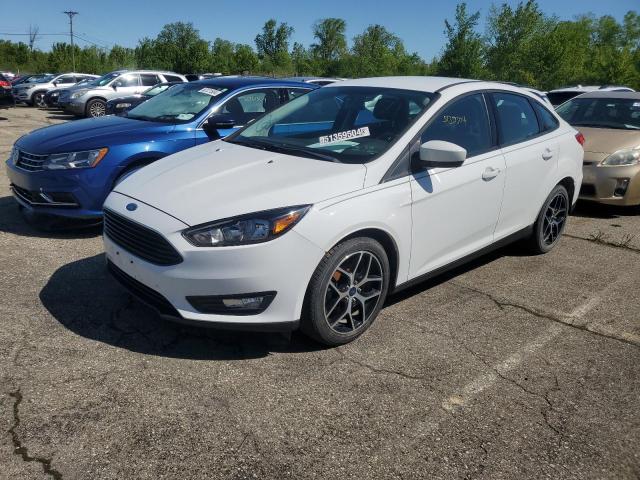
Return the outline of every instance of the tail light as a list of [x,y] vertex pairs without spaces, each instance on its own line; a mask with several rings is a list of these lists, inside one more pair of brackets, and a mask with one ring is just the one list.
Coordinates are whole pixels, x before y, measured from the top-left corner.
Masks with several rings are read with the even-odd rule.
[[584,135],[580,132],[578,132],[575,136],[576,139],[578,143],[582,146],[584,146],[585,140],[585,139]]
[[11,87],[11,86],[10,82],[2,80],[0,80],[0,87]]

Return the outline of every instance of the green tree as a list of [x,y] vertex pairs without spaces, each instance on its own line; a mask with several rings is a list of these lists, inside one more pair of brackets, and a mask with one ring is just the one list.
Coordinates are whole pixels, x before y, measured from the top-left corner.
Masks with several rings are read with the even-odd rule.
[[480,13],[476,12],[472,14],[468,14],[466,2],[456,5],[455,19],[453,25],[445,19],[445,34],[448,39],[442,56],[436,66],[438,74],[448,76],[474,78],[481,78],[486,76],[483,59],[484,55],[484,44],[480,35],[476,30],[479,21]]
[[284,22],[278,25],[275,19],[269,19],[264,25],[261,33],[254,37],[258,55],[263,62],[263,68],[268,72],[274,73],[286,71],[291,68],[291,59],[288,51],[289,45],[289,40],[295,29]]
[[336,75],[339,67],[339,61],[347,53],[347,42],[345,34],[346,30],[346,23],[343,19],[337,18],[326,18],[316,22],[313,26],[313,36],[318,41],[310,46],[310,50],[323,75],[330,76]]

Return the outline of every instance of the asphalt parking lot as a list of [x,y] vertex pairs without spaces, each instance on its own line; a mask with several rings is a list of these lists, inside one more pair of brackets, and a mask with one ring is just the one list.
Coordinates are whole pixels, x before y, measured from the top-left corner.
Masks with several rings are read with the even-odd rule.
[[[372,329],[355,343],[339,348],[323,350],[298,335],[232,333],[197,329],[163,322],[116,285],[105,272],[99,228],[40,231],[25,222],[12,199],[4,167],[0,176],[0,379],[0,478],[14,479],[301,478],[622,479],[640,477],[640,212],[580,204],[559,247],[546,256],[526,257],[512,246],[390,299]],[[19,107],[0,110],[0,157],[5,160],[15,139],[35,128],[69,119],[55,112]]]

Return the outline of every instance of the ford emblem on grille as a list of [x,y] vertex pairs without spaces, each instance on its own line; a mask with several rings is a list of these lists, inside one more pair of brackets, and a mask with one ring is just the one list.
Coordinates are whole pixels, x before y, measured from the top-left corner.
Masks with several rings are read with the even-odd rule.
[[129,211],[134,211],[138,208],[137,204],[133,203],[130,203],[126,205],[126,209]]

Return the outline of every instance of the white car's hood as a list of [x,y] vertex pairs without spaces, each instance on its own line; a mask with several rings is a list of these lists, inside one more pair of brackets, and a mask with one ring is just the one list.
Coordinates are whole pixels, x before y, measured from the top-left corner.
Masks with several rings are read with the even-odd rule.
[[116,187],[116,191],[150,205],[171,215],[189,225],[194,225],[238,215],[280,207],[315,203],[363,188],[366,171],[364,165],[344,164],[277,153],[216,141],[180,152],[155,162],[130,176]]

